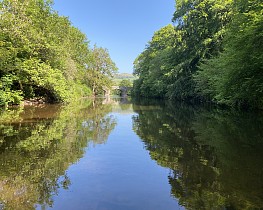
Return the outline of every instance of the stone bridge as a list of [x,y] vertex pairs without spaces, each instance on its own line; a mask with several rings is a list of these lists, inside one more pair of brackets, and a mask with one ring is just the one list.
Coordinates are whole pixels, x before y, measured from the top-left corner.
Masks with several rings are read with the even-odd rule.
[[132,87],[120,86],[113,86],[110,88],[105,87],[103,90],[104,90],[104,95],[107,97],[111,95],[111,91],[114,90],[120,90],[122,98],[123,97],[127,97],[128,93],[128,91],[132,89]]

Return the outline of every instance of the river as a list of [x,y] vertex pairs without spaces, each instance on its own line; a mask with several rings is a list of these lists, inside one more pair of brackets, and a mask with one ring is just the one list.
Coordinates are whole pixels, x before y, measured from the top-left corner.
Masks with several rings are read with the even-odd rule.
[[2,111],[0,115],[0,210],[56,209],[71,210],[163,210],[188,209],[258,209],[263,208],[263,117],[262,113],[245,112],[193,105],[152,100],[104,99],[99,99],[95,101],[82,100],[66,105],[49,105],[29,106]]

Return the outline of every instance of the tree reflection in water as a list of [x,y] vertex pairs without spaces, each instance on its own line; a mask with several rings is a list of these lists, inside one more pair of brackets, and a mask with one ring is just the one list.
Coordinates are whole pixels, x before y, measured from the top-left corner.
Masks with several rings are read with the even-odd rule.
[[22,109],[16,109],[1,113],[0,120],[0,209],[34,209],[36,204],[40,204],[43,208],[53,205],[54,196],[59,193],[60,188],[68,189],[70,185],[70,178],[67,174],[68,167],[84,156],[87,146],[105,143],[111,131],[115,128],[117,120],[110,114],[112,107],[120,113],[130,113],[133,109],[137,114],[133,116],[133,129],[143,141],[152,158],[160,165],[171,170],[168,177],[171,188],[171,194],[184,206],[188,209],[256,209],[263,208],[263,132],[262,128],[263,119],[259,114],[234,112],[212,108],[203,108],[180,104],[164,103],[148,101],[135,102],[132,106],[128,101],[122,101],[120,107],[115,100],[103,102],[80,101],[66,106],[51,105],[40,107],[26,107]]
[[203,108],[178,104],[167,103],[160,106],[158,102],[141,101],[135,103],[134,109],[138,114],[133,117],[133,128],[137,135],[143,140],[146,149],[150,151],[151,158],[157,161],[158,164],[171,169],[168,179],[171,186],[171,194],[175,197],[179,199],[180,204],[184,206],[188,209],[256,209],[263,208],[263,132],[262,128],[263,124],[263,118],[258,114],[226,111],[214,108]]
[[52,206],[53,201],[52,197],[58,193],[59,188],[67,189],[70,184],[70,179],[67,175],[67,170],[70,165],[78,161],[84,155],[85,149],[89,143],[98,144],[104,143],[110,133],[116,125],[116,119],[112,116],[107,114],[111,111],[111,105],[102,105],[102,103],[97,101],[93,103],[90,101],[80,101],[66,106],[51,105],[36,107],[25,107],[25,109],[16,109],[6,112],[2,112],[0,118],[0,163],[1,167],[0,174],[0,209],[17,209],[22,210],[35,209],[36,203],[45,206]]

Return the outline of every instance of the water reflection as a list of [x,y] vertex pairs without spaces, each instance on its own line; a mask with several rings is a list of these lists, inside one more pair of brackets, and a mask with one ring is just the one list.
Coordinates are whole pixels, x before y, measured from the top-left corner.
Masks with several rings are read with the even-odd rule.
[[54,195],[58,194],[59,188],[67,189],[70,184],[70,179],[67,175],[67,169],[71,164],[76,162],[84,155],[84,151],[89,143],[98,144],[104,143],[110,133],[116,125],[116,120],[113,116],[108,114],[111,110],[111,105],[104,105],[99,101],[94,102],[88,101],[79,101],[64,107],[56,105],[34,107],[25,107],[25,109],[16,109],[1,113],[0,120],[0,163],[1,167],[0,174],[0,209],[17,209],[22,210],[35,209],[35,205],[38,204],[45,208],[45,206],[52,206]]
[[179,199],[180,204],[184,206],[188,209],[256,209],[263,208],[263,132],[262,128],[263,122],[263,118],[256,114],[225,111],[212,108],[203,108],[179,104],[165,103],[161,104],[157,101],[141,101],[135,103],[133,106],[138,115],[133,116],[133,129],[145,144],[145,148],[150,151],[151,158],[157,161],[158,165],[172,169],[168,178],[171,186],[171,193],[174,197]]
[[[263,117],[258,114],[227,111],[213,108],[146,100],[132,102],[128,99],[103,99],[95,101],[81,101],[65,106],[52,105],[10,110],[0,113],[0,209],[35,209],[37,204],[43,208],[55,206],[56,196],[64,189],[72,188],[69,170],[69,166],[79,161],[84,155],[87,147],[91,145],[105,144],[111,132],[115,129],[114,140],[106,145],[96,156],[89,156],[96,166],[101,167],[98,174],[95,167],[93,172],[88,170],[82,171],[83,175],[80,185],[96,188],[96,184],[101,183],[97,190],[83,189],[83,195],[90,195],[90,199],[86,198],[87,202],[94,202],[97,209],[116,209],[117,205],[121,209],[140,205],[141,209],[148,209],[146,204],[153,203],[151,195],[157,194],[155,203],[173,200],[169,196],[169,189],[171,185],[171,195],[178,200],[187,209],[256,209],[263,208],[263,129]],[[130,119],[133,115],[133,130],[139,136],[138,141],[142,140],[152,159],[162,166],[155,170],[157,164],[148,162],[149,157],[147,152],[138,150],[135,136],[131,129]],[[165,182],[157,179],[159,169],[163,171],[163,167],[168,168],[170,172],[166,180],[166,169],[164,175]],[[167,183],[167,196],[161,189],[150,186],[164,187],[161,183]],[[145,185],[144,190],[139,180],[149,181],[149,185]],[[90,180],[86,183],[81,183],[87,176]],[[149,178],[145,170],[153,172]],[[117,126],[117,116],[121,126]],[[171,207],[174,203],[170,202],[167,206]],[[80,196],[73,193],[69,196]],[[97,200],[93,201],[94,193]],[[131,188],[130,192],[124,191]],[[80,205],[77,200],[75,205]],[[159,201],[157,197],[163,197]],[[91,153],[90,149],[87,154]]]

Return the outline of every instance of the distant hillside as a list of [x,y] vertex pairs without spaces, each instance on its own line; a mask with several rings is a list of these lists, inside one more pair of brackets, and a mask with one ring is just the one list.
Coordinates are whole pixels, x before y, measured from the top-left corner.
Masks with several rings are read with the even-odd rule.
[[138,78],[133,75],[128,73],[117,73],[119,74],[115,74],[113,78],[113,81],[115,85],[119,85],[119,83],[123,80],[130,80],[133,84],[133,80],[137,79]]
[[127,73],[119,73],[114,75],[114,79],[133,79],[133,80],[137,78],[131,74]]

